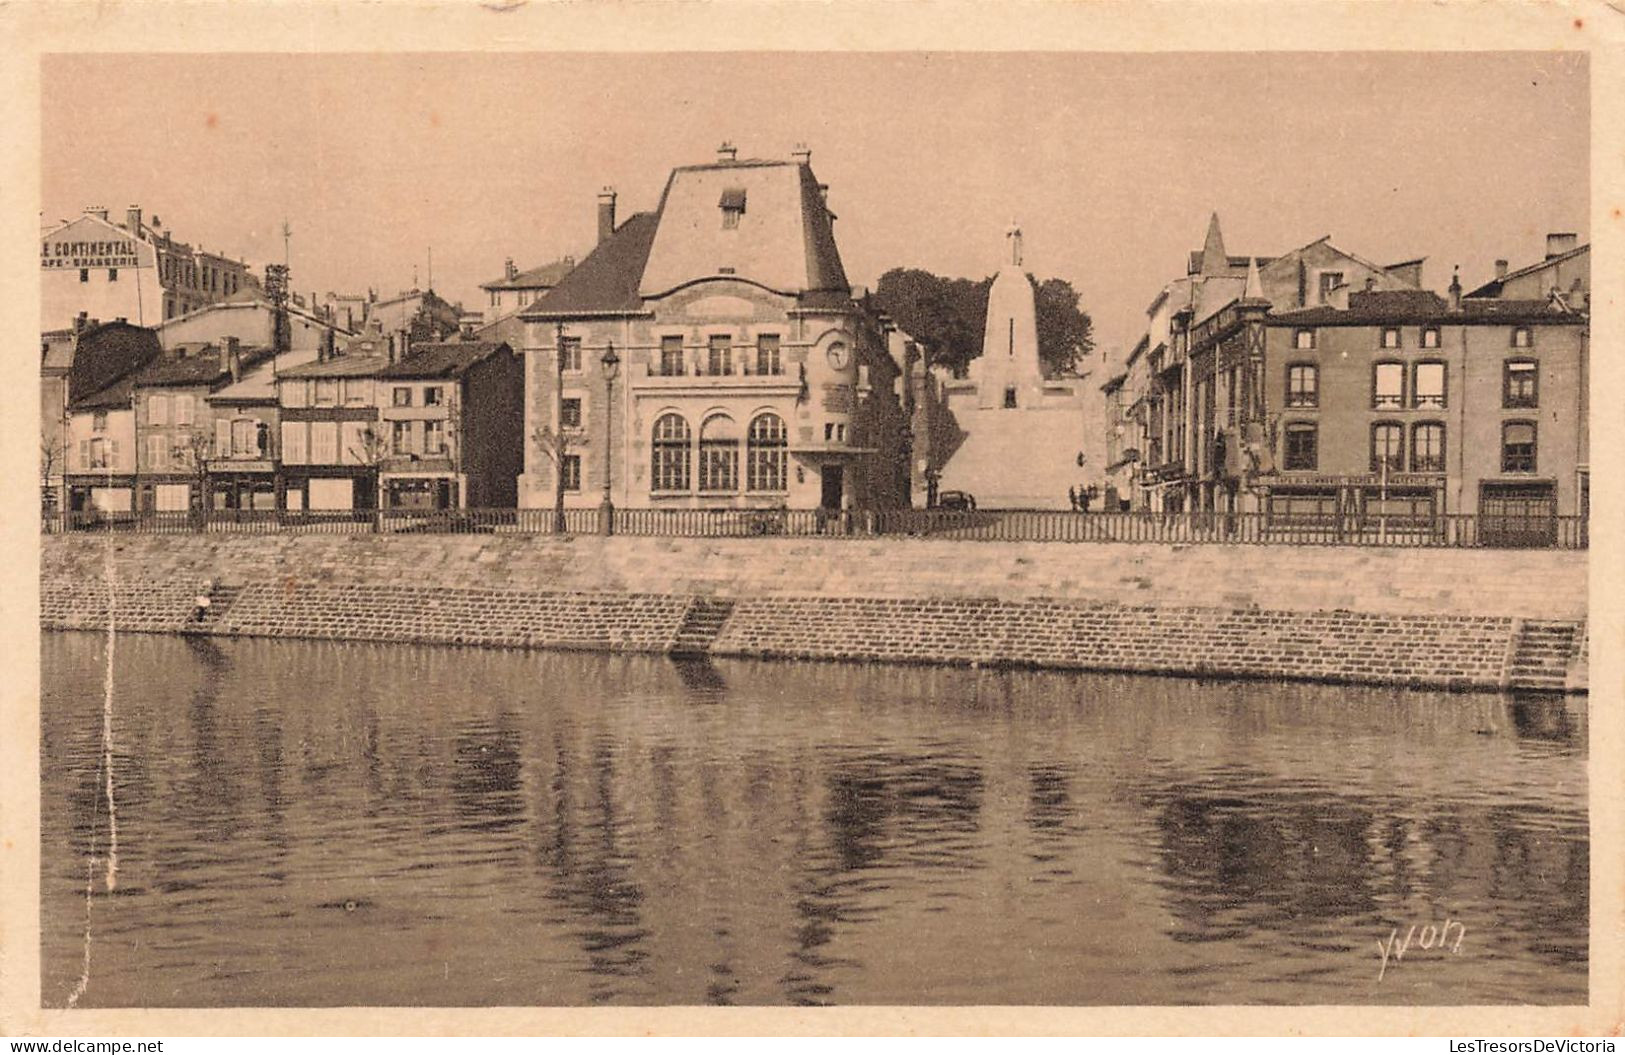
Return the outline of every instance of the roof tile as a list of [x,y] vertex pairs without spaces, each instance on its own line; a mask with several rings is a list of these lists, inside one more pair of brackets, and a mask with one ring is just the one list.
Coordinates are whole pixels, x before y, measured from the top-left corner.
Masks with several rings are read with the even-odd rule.
[[409,355],[379,371],[376,376],[386,379],[429,378],[446,378],[459,376],[470,367],[488,357],[509,348],[505,342],[464,341],[415,345]]
[[522,318],[546,318],[635,312],[642,309],[642,301],[638,289],[658,222],[657,213],[645,212],[631,216],[557,284],[521,313]]

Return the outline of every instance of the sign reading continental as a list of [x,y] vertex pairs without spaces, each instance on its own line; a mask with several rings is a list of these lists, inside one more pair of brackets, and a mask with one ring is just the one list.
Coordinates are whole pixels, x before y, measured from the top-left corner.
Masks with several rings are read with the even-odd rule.
[[106,241],[42,241],[41,265],[43,269],[129,268],[144,266],[138,254],[138,243],[134,240],[110,240]]

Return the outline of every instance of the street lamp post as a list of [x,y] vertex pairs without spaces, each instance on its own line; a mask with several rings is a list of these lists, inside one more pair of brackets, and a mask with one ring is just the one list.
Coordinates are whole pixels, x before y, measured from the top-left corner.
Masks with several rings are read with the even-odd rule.
[[605,457],[603,495],[601,506],[601,533],[607,536],[614,534],[614,510],[612,498],[612,432],[613,386],[621,363],[611,340],[600,362],[606,384],[605,419]]

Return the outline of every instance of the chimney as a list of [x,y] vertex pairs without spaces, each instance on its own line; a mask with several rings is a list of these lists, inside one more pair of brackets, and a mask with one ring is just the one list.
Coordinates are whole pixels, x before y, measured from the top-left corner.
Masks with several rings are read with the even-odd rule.
[[88,313],[82,310],[75,319],[73,328],[75,333],[80,333],[89,328],[91,324],[88,319]]
[[233,383],[240,382],[242,373],[242,367],[241,354],[238,337],[228,336],[224,338],[226,365],[227,363]]
[[1462,287],[1459,280],[1459,265],[1456,265],[1453,271],[1452,279],[1449,288],[1450,311],[1460,311],[1461,307]]
[[505,259],[505,278],[512,281],[517,275],[517,270],[513,258],[510,257]]
[[126,227],[133,235],[140,236],[142,221],[142,208],[135,203],[127,207],[126,222]]
[[737,147],[730,141],[725,141],[718,147],[717,156],[718,163],[729,162],[734,162],[737,158]]
[[1374,290],[1376,285],[1376,281],[1374,277],[1368,276],[1365,280],[1364,288],[1366,292],[1370,292]]
[[810,164],[811,151],[806,143],[797,143],[792,153],[793,159],[798,163],[804,165]]
[[96,217],[105,221],[107,220],[109,211],[105,206],[91,205],[84,208],[84,214]]
[[1497,259],[1494,263],[1495,279],[1500,280],[1504,279],[1508,273],[1509,263],[1506,259]]
[[822,202],[827,206],[828,200],[829,185],[826,183],[818,183],[818,189],[820,196]]
[[598,223],[598,243],[602,244],[614,233],[616,222],[616,192],[613,187],[605,186],[598,195],[597,213]]
[[1546,260],[1550,260],[1557,256],[1570,252],[1576,248],[1578,236],[1574,233],[1559,233],[1555,232],[1547,234]]

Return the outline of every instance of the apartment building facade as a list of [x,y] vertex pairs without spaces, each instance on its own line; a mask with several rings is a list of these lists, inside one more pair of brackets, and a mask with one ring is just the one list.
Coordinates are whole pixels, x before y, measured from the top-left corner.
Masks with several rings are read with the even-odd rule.
[[907,468],[902,462],[906,426],[898,396],[900,368],[888,353],[878,318],[855,302],[834,241],[834,215],[803,151],[790,160],[743,160],[726,144],[715,162],[673,170],[656,209],[617,223],[613,191],[598,198],[599,242],[591,254],[519,316],[525,323],[525,461],[519,496],[522,506],[549,507],[562,488],[567,506],[597,506],[607,494],[620,506],[667,508],[794,508],[838,510],[903,503]]

